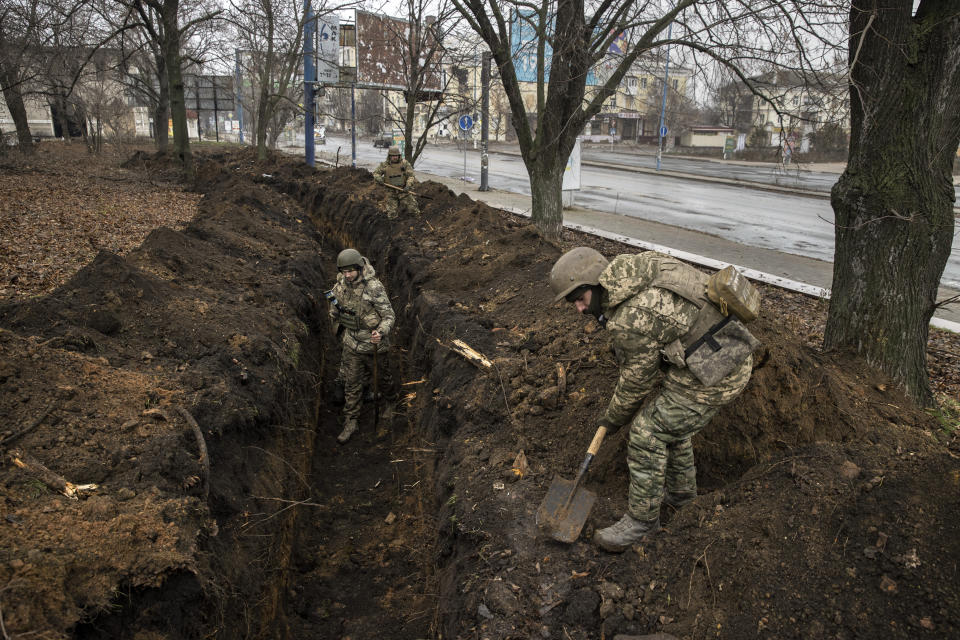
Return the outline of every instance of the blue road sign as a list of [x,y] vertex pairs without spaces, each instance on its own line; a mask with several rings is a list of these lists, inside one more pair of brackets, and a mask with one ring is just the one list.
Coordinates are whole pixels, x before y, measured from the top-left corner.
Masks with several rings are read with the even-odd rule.
[[466,131],[470,130],[473,125],[473,118],[469,115],[462,115],[459,119],[458,123],[461,130]]
[[659,131],[660,137],[666,137],[668,132],[667,126],[663,125],[665,126],[661,126]]

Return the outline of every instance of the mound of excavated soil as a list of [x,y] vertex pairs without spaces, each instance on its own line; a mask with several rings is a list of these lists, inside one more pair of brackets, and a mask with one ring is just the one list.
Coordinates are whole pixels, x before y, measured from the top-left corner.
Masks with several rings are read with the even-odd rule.
[[[959,631],[960,471],[957,440],[861,362],[817,350],[824,308],[803,297],[764,287],[764,315],[754,326],[762,342],[750,387],[695,439],[701,495],[678,513],[664,511],[665,531],[622,555],[606,554],[587,543],[593,530],[619,517],[626,501],[625,433],[607,438],[586,482],[600,496],[580,541],[565,546],[540,536],[532,518],[554,474],[573,477],[618,374],[607,335],[551,299],[545,275],[565,247],[588,243],[610,256],[630,250],[611,242],[569,233],[561,247],[543,243],[524,220],[454,195],[437,183],[420,183],[422,219],[386,220],[379,205],[385,196],[364,170],[313,170],[289,159],[257,165],[248,151],[213,155],[199,162],[199,214],[184,230],[156,229],[140,248],[122,257],[106,251],[51,295],[0,306],[0,408],[10,426],[0,432],[0,617],[9,636],[121,638],[235,636],[354,638],[600,638],[662,632],[681,638],[808,637],[954,637]],[[349,245],[369,256],[391,296],[399,321],[389,359],[401,396],[398,415],[387,421],[366,404],[357,436],[338,446],[339,408],[327,401],[339,354],[320,295],[333,282],[335,253]],[[936,332],[929,360],[936,387],[956,394],[960,338]],[[98,484],[75,500],[58,493],[59,480]],[[457,351],[457,339],[492,361],[491,367],[474,364]],[[159,160],[140,154],[126,168],[150,172]]]

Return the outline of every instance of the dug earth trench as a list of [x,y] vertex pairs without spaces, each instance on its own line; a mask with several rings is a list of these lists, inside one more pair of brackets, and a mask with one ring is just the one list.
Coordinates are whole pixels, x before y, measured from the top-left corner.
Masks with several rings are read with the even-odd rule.
[[[619,518],[626,501],[625,432],[606,440],[586,481],[599,497],[580,539],[569,546],[542,536],[533,516],[555,474],[573,477],[618,373],[609,339],[599,327],[551,300],[546,273],[565,248],[587,243],[610,257],[631,248],[570,232],[559,246],[542,242],[526,221],[427,182],[418,185],[424,217],[385,218],[382,192],[364,169],[313,169],[281,157],[258,165],[249,151],[212,153],[198,159],[198,214],[183,229],[157,228],[139,248],[122,255],[105,251],[49,295],[6,300],[0,308],[0,446],[0,629],[8,638],[614,638],[659,633],[678,638],[952,638],[960,634],[960,447],[949,419],[918,410],[887,381],[855,359],[818,350],[823,306],[802,297],[765,286],[763,315],[754,326],[761,341],[750,386],[695,439],[700,496],[680,511],[663,510],[664,530],[619,556],[590,545],[592,531]],[[401,400],[389,419],[367,401],[356,436],[339,445],[340,411],[331,394],[340,356],[322,293],[334,282],[336,254],[351,245],[369,258],[390,295],[398,319],[392,349],[380,366],[391,368]],[[957,395],[960,338],[934,331],[929,357],[935,388]],[[169,167],[142,153],[129,161],[128,170],[156,176]],[[463,344],[484,357],[490,366],[464,356]]]

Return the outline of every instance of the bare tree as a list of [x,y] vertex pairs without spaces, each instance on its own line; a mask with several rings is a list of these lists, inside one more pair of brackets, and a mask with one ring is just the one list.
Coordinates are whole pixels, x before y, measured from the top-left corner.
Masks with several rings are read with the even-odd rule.
[[430,130],[447,116],[441,110],[446,88],[442,65],[444,54],[452,51],[449,36],[456,31],[459,19],[455,10],[448,0],[403,0],[404,20],[393,19],[382,16],[371,18],[380,20],[382,31],[377,37],[367,31],[364,54],[382,60],[396,84],[383,91],[388,110],[387,121],[400,122],[406,142],[403,155],[411,164],[415,163],[428,141]]
[[732,128],[739,132],[749,131],[753,123],[753,106],[755,98],[754,93],[749,86],[733,73],[724,67],[717,67],[710,79],[711,95],[709,96],[711,103],[711,110],[716,121],[711,124]]
[[[154,124],[153,129],[154,144],[159,152],[166,153],[168,146],[169,88],[164,55],[157,40],[149,36],[149,30],[144,27],[124,33],[119,40],[119,46],[122,69],[120,75],[129,92],[140,102],[147,105]],[[156,28],[163,29],[156,16],[151,15],[152,21]],[[148,8],[148,15],[152,14],[152,9]]]
[[826,348],[849,349],[859,354],[897,380],[919,404],[928,405],[932,400],[925,357],[930,318],[937,307],[938,286],[955,237],[954,191],[951,172],[960,139],[960,27],[960,6],[953,0],[921,0],[914,13],[912,0],[854,0],[850,13],[849,57],[851,110],[851,135],[848,167],[831,192],[836,221],[836,247],[831,301],[825,333]]
[[[831,43],[821,41],[837,18],[837,5],[819,0],[795,0],[787,4],[776,0],[678,0],[674,3],[636,2],[632,0],[606,0],[592,4],[579,0],[451,0],[488,46],[494,57],[510,104],[521,153],[530,177],[534,223],[546,238],[557,239],[562,229],[562,178],[569,154],[585,123],[599,112],[637,58],[670,46],[688,56],[712,59],[745,78],[756,61],[773,58],[784,61],[786,53],[794,52],[791,62],[806,69],[815,66],[810,51]],[[521,82],[529,74],[535,87],[533,115],[528,119]],[[522,49],[511,45],[511,31],[517,45],[517,35],[529,34]],[[611,53],[611,44],[626,39],[626,47]],[[593,71],[603,59],[606,72],[600,76]],[[595,84],[588,93],[587,82],[595,75]]]
[[[192,174],[193,168],[187,125],[183,69],[188,58],[184,52],[184,42],[197,26],[215,19],[223,12],[213,4],[207,5],[205,0],[116,0],[129,8],[137,26],[143,30],[157,63],[156,72],[161,66],[165,74],[174,138],[174,154],[188,174]],[[160,114],[155,112],[155,129],[159,135],[164,123],[157,119]],[[162,93],[164,83],[160,82],[159,92]],[[167,103],[161,99],[161,104]]]
[[[238,41],[243,51],[241,65],[245,76],[251,79],[253,87],[252,106],[258,159],[266,160],[268,146],[273,146],[278,132],[299,110],[298,105],[302,100],[302,86],[294,82],[296,72],[301,68],[304,16],[302,0],[234,0],[231,4],[230,18],[236,30]],[[273,141],[267,139],[273,123]]]
[[35,46],[44,12],[38,0],[30,2],[11,2],[0,5],[0,84],[6,104],[14,123],[21,152],[27,154],[32,153],[33,145],[24,97],[36,72],[35,60],[31,54],[36,54]]

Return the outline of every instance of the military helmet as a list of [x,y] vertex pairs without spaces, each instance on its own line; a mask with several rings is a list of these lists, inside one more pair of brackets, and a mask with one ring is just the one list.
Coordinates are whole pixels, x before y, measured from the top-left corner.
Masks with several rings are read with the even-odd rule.
[[355,266],[358,270],[362,270],[362,256],[356,249],[348,248],[339,253],[337,259],[337,266],[338,270],[346,267]]
[[596,250],[586,247],[578,247],[569,251],[559,258],[550,271],[549,278],[550,285],[555,295],[555,301],[559,301],[579,287],[584,286],[599,285],[599,275],[609,264],[607,259]]
[[400,156],[401,154],[399,146],[395,145],[389,147],[388,152],[388,156]]

